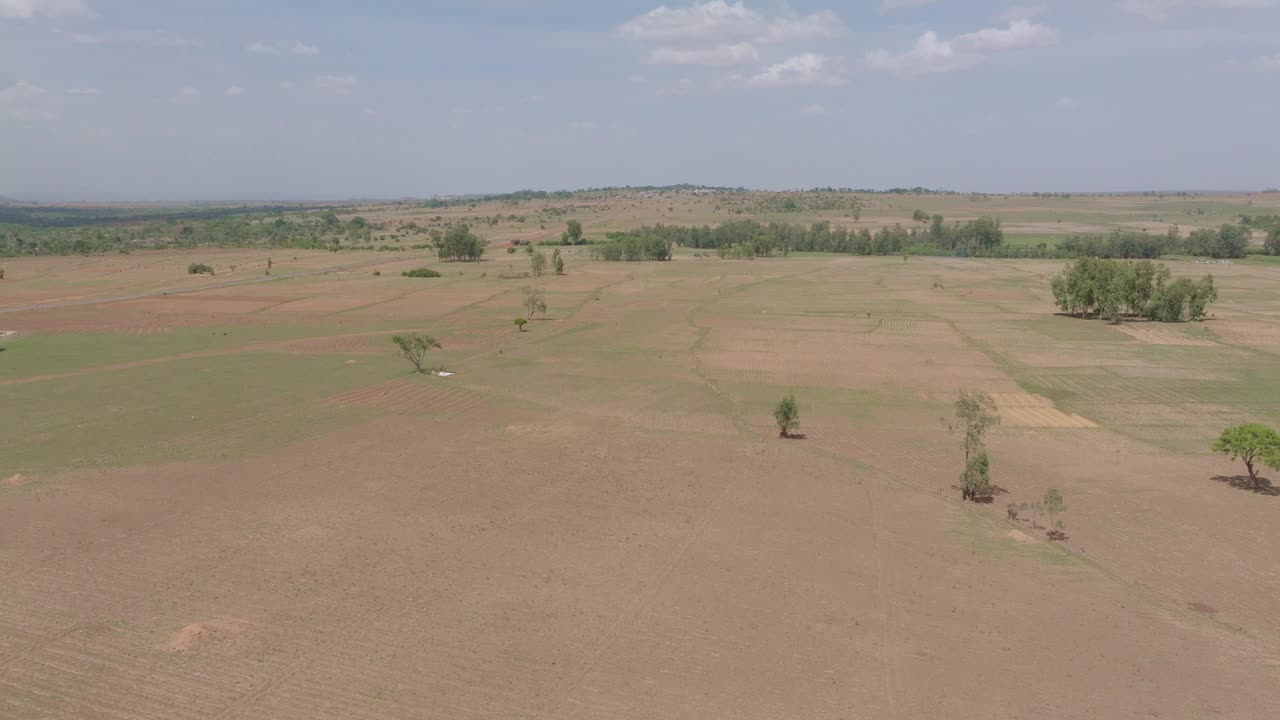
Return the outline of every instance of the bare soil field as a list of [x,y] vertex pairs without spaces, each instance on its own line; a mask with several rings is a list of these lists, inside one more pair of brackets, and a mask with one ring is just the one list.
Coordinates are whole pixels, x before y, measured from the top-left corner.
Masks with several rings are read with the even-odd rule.
[[[1280,267],[1245,263],[1211,268],[1223,296],[1206,323],[1111,325],[1055,315],[1047,284],[1062,262],[824,257],[723,261],[679,253],[672,263],[595,263],[573,254],[564,277],[501,281],[510,256],[491,248],[489,261],[463,265],[388,253],[276,252],[270,279],[264,251],[144,252],[113,258],[10,259],[0,293],[0,387],[0,654],[0,719],[711,718],[1263,718],[1280,716],[1280,566],[1272,551],[1280,494],[1232,485],[1244,468],[1208,450],[1225,424],[1280,421]],[[962,445],[941,423],[960,387],[992,392],[1004,419],[989,440],[997,498],[989,505],[960,502]],[[1010,521],[1005,505],[1037,500],[1052,486],[1066,495],[1066,540],[1050,541],[1038,516]],[[390,335],[418,330],[443,341],[427,362],[456,376],[414,375],[392,351]],[[803,439],[779,440],[770,410],[788,392],[800,401]],[[523,284],[545,288],[549,309],[520,333],[514,325]],[[600,201],[619,227],[646,211]],[[1110,209],[1146,222],[1151,208],[1129,199]],[[670,202],[672,216],[714,212],[688,198]],[[185,276],[190,261],[218,265],[215,278]],[[399,271],[427,264],[442,278],[400,278]],[[1170,260],[1174,275],[1201,275],[1204,266]]]

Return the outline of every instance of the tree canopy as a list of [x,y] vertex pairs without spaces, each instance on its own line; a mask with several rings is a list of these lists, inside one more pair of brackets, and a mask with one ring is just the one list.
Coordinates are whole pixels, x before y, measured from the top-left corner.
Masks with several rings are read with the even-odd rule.
[[1099,317],[1118,323],[1126,317],[1139,317],[1162,322],[1175,322],[1204,319],[1208,306],[1219,297],[1211,274],[1196,281],[1185,278],[1171,279],[1171,274],[1166,266],[1145,260],[1133,262],[1094,258],[1080,258],[1051,279],[1051,288],[1056,304],[1063,312],[1080,317]]
[[1280,470],[1280,436],[1272,429],[1261,424],[1251,423],[1225,429],[1213,446],[1212,451],[1229,455],[1232,460],[1243,460],[1249,475],[1250,483],[1256,488],[1260,486],[1257,464],[1261,463],[1273,469]]

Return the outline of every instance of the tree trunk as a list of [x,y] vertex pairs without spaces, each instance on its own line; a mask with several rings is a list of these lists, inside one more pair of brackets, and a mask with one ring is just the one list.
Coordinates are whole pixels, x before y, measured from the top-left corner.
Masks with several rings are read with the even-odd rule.
[[1259,483],[1258,476],[1253,463],[1251,459],[1245,459],[1252,487],[1256,489],[1259,487]]

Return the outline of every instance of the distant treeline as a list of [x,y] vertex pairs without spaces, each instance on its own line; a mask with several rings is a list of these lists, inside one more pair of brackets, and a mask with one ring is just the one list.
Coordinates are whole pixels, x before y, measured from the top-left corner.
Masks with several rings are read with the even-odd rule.
[[41,206],[0,204],[0,225],[19,225],[35,228],[63,228],[80,226],[161,221],[207,220],[232,216],[268,215],[311,209],[303,206],[202,206],[112,207],[108,206],[88,207]]
[[[1198,228],[1183,239],[1176,228],[1171,228],[1166,235],[1153,235],[1141,232],[1116,230],[1106,235],[1074,235],[1058,244],[1058,255],[1069,258],[1090,257],[1117,259],[1152,259],[1174,254],[1216,258],[1241,258],[1246,256],[1251,240],[1250,226],[1235,224],[1225,224],[1218,229]],[[1264,248],[1272,254],[1280,254],[1280,247],[1269,239]],[[1273,231],[1272,237],[1280,239],[1280,232]]]
[[[332,208],[321,211],[289,216],[263,216],[258,213],[235,215],[202,221],[181,221],[171,217],[165,221],[136,224],[84,225],[67,228],[34,228],[26,226],[0,226],[0,256],[33,255],[63,255],[117,253],[146,248],[221,247],[261,246],[306,249],[337,249],[344,241],[351,245],[369,244],[372,239],[373,225],[360,216],[343,222]],[[411,232],[426,232],[415,226]]]
[[[716,226],[683,226],[663,225],[645,226],[623,233],[608,234],[611,242],[595,246],[593,253],[603,256],[615,251],[606,249],[613,245],[636,248],[630,255],[646,255],[638,247],[654,248],[650,255],[663,255],[661,248],[673,245],[716,251],[723,257],[767,257],[795,252],[825,252],[864,255],[930,254],[987,255],[1003,246],[1004,238],[998,218],[983,218],[962,224],[947,225],[941,216],[935,216],[932,225],[925,230],[897,225],[872,232],[866,228],[855,231],[823,221],[808,226],[776,222],[763,223],[753,220],[729,221]],[[669,249],[664,257],[646,257],[642,259],[668,259]]]

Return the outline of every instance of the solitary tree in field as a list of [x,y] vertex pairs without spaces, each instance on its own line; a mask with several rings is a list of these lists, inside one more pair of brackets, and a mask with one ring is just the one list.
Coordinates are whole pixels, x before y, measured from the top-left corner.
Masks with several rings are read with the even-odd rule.
[[986,498],[990,493],[989,467],[990,463],[984,445],[985,434],[1001,421],[994,401],[988,393],[961,389],[954,404],[955,416],[953,420],[944,422],[950,432],[962,432],[964,436],[965,462],[962,478],[962,496],[965,500]]
[[576,220],[569,220],[567,223],[567,228],[564,239],[568,240],[567,244],[576,245],[580,243],[583,235],[583,229],[581,223]]
[[532,275],[535,277],[540,277],[545,273],[547,265],[547,257],[540,252],[536,252],[531,255],[531,265]]
[[1260,462],[1274,469],[1280,470],[1280,436],[1271,428],[1258,424],[1247,424],[1225,429],[1213,447],[1214,451],[1229,455],[1232,460],[1244,460],[1253,489],[1260,487],[1257,464]]
[[553,251],[553,266],[556,275],[564,275],[564,261],[558,248]]
[[1000,418],[994,401],[989,394],[979,391],[961,389],[954,404],[955,418],[946,425],[951,432],[964,432],[965,466],[983,448],[985,435],[993,427],[1000,423]]
[[524,332],[524,328],[528,321],[525,317],[516,317],[513,322],[517,327],[519,332]]
[[526,311],[528,319],[532,319],[535,314],[539,312],[546,314],[547,310],[547,305],[545,299],[545,292],[541,289],[527,286],[522,289],[523,295],[523,305]]
[[794,395],[788,395],[778,402],[774,410],[774,417],[782,438],[789,438],[792,432],[800,427],[798,405]]
[[442,344],[432,336],[417,334],[406,336],[394,335],[392,339],[398,350],[399,355],[413,365],[415,373],[425,373],[423,366],[427,353],[433,349],[442,349]]

